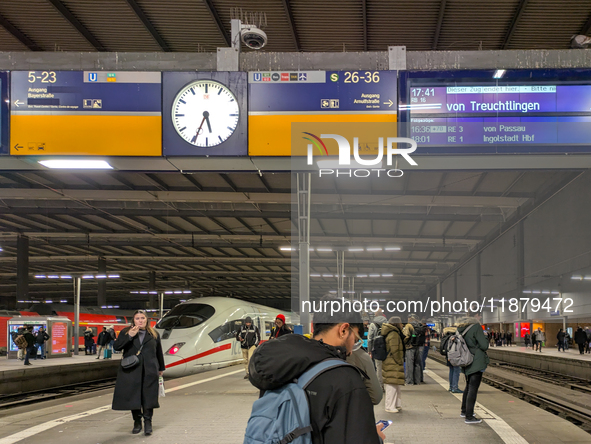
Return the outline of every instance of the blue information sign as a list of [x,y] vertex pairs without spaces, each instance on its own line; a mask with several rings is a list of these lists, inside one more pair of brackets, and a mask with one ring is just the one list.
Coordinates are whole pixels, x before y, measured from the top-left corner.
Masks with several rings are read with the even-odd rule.
[[[306,144],[294,143],[295,138],[301,143],[300,133],[320,131],[329,134],[335,133],[347,137],[357,137],[363,146],[373,145],[368,149],[376,151],[377,133],[386,136],[396,136],[397,104],[397,71],[280,71],[278,72],[250,72],[248,80],[249,86],[249,154],[253,156],[300,156],[305,154]],[[328,152],[333,155],[335,147],[328,147]]]
[[102,155],[125,156],[161,156],[161,73],[157,72],[56,71],[16,71],[11,73],[11,135],[10,150],[12,155]]

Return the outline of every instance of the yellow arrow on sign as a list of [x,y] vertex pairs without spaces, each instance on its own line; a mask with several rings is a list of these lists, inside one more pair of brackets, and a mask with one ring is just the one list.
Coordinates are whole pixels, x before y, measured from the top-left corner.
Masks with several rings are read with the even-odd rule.
[[383,102],[383,104],[387,104],[390,108],[393,104],[393,101],[391,99],[387,102]]

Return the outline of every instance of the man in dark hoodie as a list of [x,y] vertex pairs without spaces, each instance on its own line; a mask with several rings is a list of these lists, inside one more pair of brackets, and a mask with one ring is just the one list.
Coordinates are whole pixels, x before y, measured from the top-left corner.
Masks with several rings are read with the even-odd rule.
[[241,329],[236,334],[236,340],[240,342],[244,361],[246,374],[243,379],[248,379],[248,366],[253,353],[260,342],[260,335],[258,327],[253,325],[252,318],[247,316]]
[[[256,349],[249,366],[250,382],[262,391],[277,389],[300,377],[307,369],[327,359],[344,359],[352,352],[355,342],[359,340],[364,327],[359,313],[343,311],[330,313],[330,305],[328,313],[315,313],[313,322],[314,330],[313,340],[296,334],[282,336],[276,340],[266,342]],[[309,404],[312,429],[312,440],[314,444],[380,444],[385,436],[380,430],[382,426],[376,426],[372,402],[365,386],[361,372],[355,366],[340,366],[320,374],[306,389]],[[332,300],[324,297],[321,301]]]

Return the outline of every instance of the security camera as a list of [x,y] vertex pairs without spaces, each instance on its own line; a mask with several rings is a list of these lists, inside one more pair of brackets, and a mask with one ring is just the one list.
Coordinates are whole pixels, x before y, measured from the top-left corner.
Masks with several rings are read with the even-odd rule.
[[256,26],[246,25],[241,31],[241,39],[244,44],[249,48],[257,50],[263,48],[267,43],[268,39],[266,33],[257,27]]

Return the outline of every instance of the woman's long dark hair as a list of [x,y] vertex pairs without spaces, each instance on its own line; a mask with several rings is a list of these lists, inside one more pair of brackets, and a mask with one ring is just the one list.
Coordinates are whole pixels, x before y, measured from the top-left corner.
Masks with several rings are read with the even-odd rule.
[[132,317],[131,322],[132,326],[135,326],[134,321],[135,315],[139,313],[145,315],[146,319],[146,330],[155,340],[158,336],[158,334],[149,324],[149,319],[146,311],[141,309],[135,311]]

